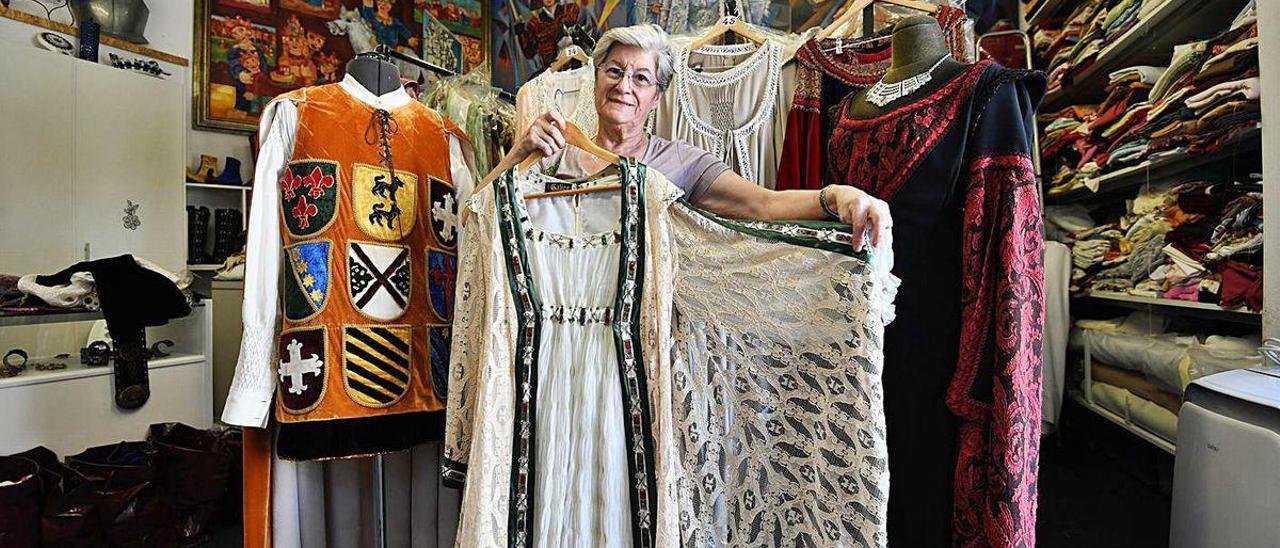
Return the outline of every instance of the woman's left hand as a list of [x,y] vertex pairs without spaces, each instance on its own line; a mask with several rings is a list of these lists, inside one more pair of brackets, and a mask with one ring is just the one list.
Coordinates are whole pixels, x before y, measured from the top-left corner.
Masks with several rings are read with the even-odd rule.
[[892,220],[888,204],[884,201],[874,197],[852,186],[840,185],[826,186],[825,198],[829,207],[838,213],[841,221],[851,225],[853,238],[852,247],[860,251],[863,247],[864,235],[869,232],[872,246],[877,247],[883,242],[891,242]]

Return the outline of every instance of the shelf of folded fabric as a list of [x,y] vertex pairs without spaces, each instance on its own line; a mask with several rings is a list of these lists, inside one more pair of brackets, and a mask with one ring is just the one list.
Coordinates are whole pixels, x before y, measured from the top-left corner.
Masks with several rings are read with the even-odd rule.
[[1261,314],[1245,309],[1232,310],[1223,308],[1215,304],[1133,295],[1127,293],[1107,291],[1091,291],[1081,296],[1083,298],[1138,310],[1151,310],[1158,309],[1163,313],[1250,324],[1261,324]]
[[[1123,193],[1150,183],[1159,183],[1192,179],[1204,174],[1197,170],[1235,159],[1241,155],[1261,151],[1261,125],[1240,132],[1214,152],[1202,153],[1185,152],[1150,160],[1103,174],[1089,181],[1086,185],[1061,193],[1046,193],[1045,204],[1058,205]],[[1098,189],[1092,191],[1091,186]]]
[[1037,22],[1041,21],[1045,18],[1054,16],[1064,12],[1068,8],[1073,6],[1074,2],[1071,0],[1040,0],[1037,5],[1031,7],[1032,11],[1026,14],[1026,19],[1029,26],[1034,26]]
[[1078,404],[1157,447],[1171,454],[1176,454],[1176,447],[1174,443],[1136,424],[1125,417],[1097,403],[1089,401],[1081,390],[1068,390],[1067,394]]
[[1070,105],[1101,101],[1106,95],[1106,87],[1110,73],[1121,68],[1140,65],[1167,65],[1173,53],[1173,46],[1187,42],[1197,37],[1225,29],[1248,0],[1163,0],[1144,18],[1139,20],[1132,28],[1116,37],[1100,50],[1092,62],[1084,66],[1072,68],[1074,75],[1061,88],[1045,95],[1040,108],[1041,112],[1054,111]]
[[[29,366],[26,371],[16,376],[0,379],[0,389],[18,386],[57,382],[81,378],[113,375],[113,368],[110,364],[103,366],[89,366],[81,364],[77,355],[73,355],[69,358],[57,360],[50,358],[33,358],[29,361],[42,363],[54,361],[68,364],[65,369],[49,371],[36,370]],[[165,357],[153,359],[148,362],[148,369],[152,370],[171,367],[196,364],[206,361],[206,356],[199,354],[173,354]]]

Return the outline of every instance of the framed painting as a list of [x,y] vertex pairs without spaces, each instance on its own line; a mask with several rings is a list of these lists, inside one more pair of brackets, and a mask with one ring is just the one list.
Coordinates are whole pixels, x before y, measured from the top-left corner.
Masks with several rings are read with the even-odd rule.
[[196,0],[193,75],[193,124],[196,128],[250,133],[256,130],[263,107],[275,96],[298,88],[340,81],[346,63],[359,51],[367,51],[381,44],[417,54],[422,46],[422,25],[415,22],[415,0]]
[[637,2],[630,0],[485,0],[491,2],[488,33],[492,68],[492,85],[512,93],[553,61],[561,48],[573,43],[590,52],[601,33],[614,26],[630,25],[644,17],[635,10]]

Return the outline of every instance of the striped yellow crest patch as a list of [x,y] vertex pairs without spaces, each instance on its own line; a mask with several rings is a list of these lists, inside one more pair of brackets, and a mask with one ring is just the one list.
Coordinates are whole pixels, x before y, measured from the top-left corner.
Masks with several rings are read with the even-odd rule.
[[397,402],[409,390],[411,366],[411,327],[406,325],[390,325],[386,326],[348,326],[344,328],[343,360],[345,385],[348,396],[361,405],[376,408],[387,407]]

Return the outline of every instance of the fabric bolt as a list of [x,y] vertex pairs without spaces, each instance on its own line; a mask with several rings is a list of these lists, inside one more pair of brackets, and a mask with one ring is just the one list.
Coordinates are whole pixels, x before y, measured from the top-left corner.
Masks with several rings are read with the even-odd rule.
[[966,68],[932,93],[914,97],[912,102],[870,119],[850,117],[847,106],[861,97],[853,94],[841,104],[828,155],[838,178],[888,202],[894,214],[893,240],[896,271],[902,282],[896,306],[900,314],[915,321],[891,324],[886,332],[884,385],[891,469],[889,537],[907,546],[1011,546],[1034,545],[1036,458],[1041,420],[1041,366],[1043,279],[1041,215],[1031,156],[1033,113],[1045,87],[1042,73],[1009,70],[985,60]]
[[763,44],[708,45],[691,52],[687,46],[675,46],[675,74],[668,90],[662,94],[653,126],[653,134],[673,141],[681,141],[710,152],[746,179],[760,185],[772,188],[776,180],[791,92],[794,88],[794,70],[784,70],[785,52],[782,43],[767,39]]
[[1154,85],[1149,96],[1152,101],[1157,101],[1173,90],[1177,82],[1195,73],[1205,59],[1205,51],[1207,47],[1207,42],[1203,41],[1174,45],[1172,59],[1169,67],[1160,77]]
[[544,72],[521,86],[516,95],[516,134],[520,135],[526,132],[536,118],[546,112],[554,110],[562,114],[566,120],[575,124],[587,135],[596,135],[598,119],[594,104],[596,67],[589,59],[586,64],[577,68],[551,72]]
[[[765,542],[884,545],[885,481],[883,423],[877,412],[881,328],[892,316],[891,259],[851,252],[848,231],[839,225],[729,221],[676,202],[681,193],[658,172],[628,159],[619,171],[568,182],[536,173],[503,176],[472,199],[462,262],[457,323],[460,335],[454,342],[444,475],[451,486],[465,487],[458,543],[469,546],[721,546]],[[617,181],[621,192],[525,200],[526,194],[564,185],[595,186]],[[798,274],[766,304],[760,300],[775,289],[777,273],[793,270]],[[761,324],[759,315],[739,313],[776,305],[780,318]],[[787,443],[814,449],[808,456],[778,449]],[[831,321],[812,322],[813,305],[822,306]],[[850,503],[834,509],[818,503],[836,495]],[[723,514],[714,499],[743,509],[741,513]],[[796,334],[794,327],[802,316],[814,327]],[[766,400],[777,406],[773,413],[757,413]],[[786,363],[782,370],[760,368],[763,363]],[[834,482],[823,488],[812,482],[821,476]],[[857,363],[862,367],[830,368],[832,363]],[[813,279],[798,275],[809,270],[823,273]]]
[[1045,294],[1044,363],[1042,371],[1042,405],[1043,421],[1051,426],[1057,424],[1065,387],[1068,336],[1070,329],[1070,311],[1069,288],[1072,263],[1069,246],[1056,242],[1045,242]]

